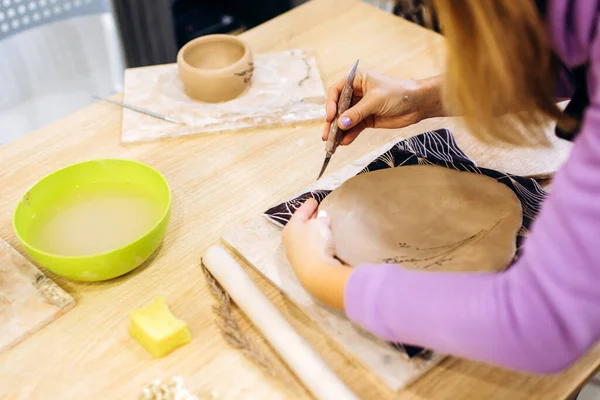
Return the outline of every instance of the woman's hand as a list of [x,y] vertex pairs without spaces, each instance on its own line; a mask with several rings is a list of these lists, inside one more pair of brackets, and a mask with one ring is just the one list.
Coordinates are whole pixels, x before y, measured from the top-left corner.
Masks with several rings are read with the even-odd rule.
[[421,121],[426,118],[443,115],[440,97],[441,78],[438,76],[422,80],[399,80],[375,73],[358,71],[356,75],[353,84],[354,93],[350,108],[340,116],[338,120],[334,122],[339,97],[347,78],[340,80],[329,89],[326,103],[327,121],[323,134],[323,140],[327,140],[332,123],[337,123],[340,129],[346,130],[340,144],[347,145],[353,142],[362,131],[367,128],[401,128]]
[[284,229],[282,235],[283,244],[289,261],[303,287],[312,295],[324,303],[334,308],[343,309],[344,303],[344,288],[351,271],[349,267],[343,265],[335,257],[329,218],[322,212],[316,215],[318,204],[313,198],[303,204],[294,214]]

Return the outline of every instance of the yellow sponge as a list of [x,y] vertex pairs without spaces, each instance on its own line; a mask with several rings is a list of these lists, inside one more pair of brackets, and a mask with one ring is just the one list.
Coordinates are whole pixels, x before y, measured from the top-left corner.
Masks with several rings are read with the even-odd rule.
[[191,335],[186,323],[182,320],[178,319],[172,314],[163,298],[159,296],[148,306],[130,312],[130,324],[129,333],[150,353],[155,357],[161,357],[171,352],[175,349],[191,341]]

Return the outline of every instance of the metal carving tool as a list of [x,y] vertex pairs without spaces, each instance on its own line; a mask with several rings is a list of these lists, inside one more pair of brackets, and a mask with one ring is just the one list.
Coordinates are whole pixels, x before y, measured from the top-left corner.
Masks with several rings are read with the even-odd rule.
[[105,101],[125,108],[157,118],[165,121],[177,124],[181,124],[181,122],[170,117],[166,116],[147,110],[131,105],[109,99],[96,96],[93,96],[95,99]]
[[358,65],[359,60],[357,60],[352,69],[338,99],[337,109],[335,117],[331,125],[325,149],[326,153],[324,163],[318,176],[317,180],[321,178],[325,171],[345,132],[338,127],[337,121],[342,114],[349,108],[353,94],[353,83]]

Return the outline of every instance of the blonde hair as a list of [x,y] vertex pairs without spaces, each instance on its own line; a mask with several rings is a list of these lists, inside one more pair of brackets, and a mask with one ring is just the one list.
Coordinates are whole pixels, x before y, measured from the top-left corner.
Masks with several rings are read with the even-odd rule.
[[[514,144],[547,144],[546,129],[551,121],[557,121],[560,127],[570,129],[574,123],[562,114],[554,99],[554,93],[558,70],[554,61],[542,20],[533,0],[432,0],[435,12],[448,45],[448,54],[443,94],[445,107],[452,113],[464,116],[473,134],[484,140],[497,139]],[[509,115],[504,115],[508,112],[515,112]]]

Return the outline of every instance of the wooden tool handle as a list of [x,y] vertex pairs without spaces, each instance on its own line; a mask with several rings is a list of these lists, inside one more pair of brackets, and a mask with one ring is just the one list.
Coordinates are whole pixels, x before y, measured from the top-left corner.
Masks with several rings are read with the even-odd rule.
[[316,398],[324,400],[337,399],[335,400],[358,399],[330,369],[314,350],[290,325],[275,307],[253,282],[238,263],[223,247],[213,246],[208,249],[202,259],[204,265],[271,344],[287,364]]
[[336,114],[334,119],[331,125],[326,146],[326,153],[332,154],[336,151],[337,147],[343,136],[344,131],[338,128],[337,121],[339,118],[350,106],[351,100],[352,100],[353,90],[350,85],[346,84],[343,88],[338,101],[338,106]]

